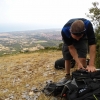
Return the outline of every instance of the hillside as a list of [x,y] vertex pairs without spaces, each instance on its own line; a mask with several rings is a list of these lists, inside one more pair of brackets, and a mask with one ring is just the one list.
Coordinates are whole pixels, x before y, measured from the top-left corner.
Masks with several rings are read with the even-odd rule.
[[[48,98],[44,96],[41,92],[37,92],[37,94],[36,94],[32,91],[36,88],[40,90],[46,82],[52,80],[52,81],[56,81],[63,77],[64,75],[64,70],[55,70],[54,68],[54,64],[55,60],[56,60],[62,57],[62,53],[63,52],[54,50],[56,51],[49,50],[51,51],[33,52],[35,53],[26,54],[22,54],[12,55],[1,57],[0,58],[0,92],[0,96],[1,100],[35,100],[37,99],[28,99],[31,98],[38,98],[37,100],[49,100]],[[44,98],[46,99],[41,99]],[[38,94],[38,97],[37,96]],[[12,99],[9,99],[10,98]]]
[[[0,59],[0,77],[1,75],[0,82],[0,98],[3,98],[0,100],[32,100],[28,98],[30,97],[31,98],[37,95],[39,95],[38,99],[36,100],[43,100],[42,98],[46,98],[44,100],[48,100],[48,98],[46,97],[40,92],[37,93],[39,94],[34,94],[32,90],[35,88],[39,89],[40,91],[40,85],[42,88],[44,84],[45,86],[46,81],[51,81],[49,80],[56,81],[63,77],[64,75],[64,70],[55,70],[54,68],[54,64],[55,60],[56,60],[62,57],[62,52],[60,51],[47,51],[45,52],[38,52],[27,54],[20,54],[2,57]],[[8,99],[11,98],[13,99]],[[31,99],[34,100],[36,99]]]

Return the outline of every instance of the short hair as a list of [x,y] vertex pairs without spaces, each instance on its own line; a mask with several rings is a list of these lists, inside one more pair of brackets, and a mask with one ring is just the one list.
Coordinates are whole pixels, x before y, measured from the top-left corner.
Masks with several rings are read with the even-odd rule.
[[86,29],[85,28],[84,22],[81,20],[75,20],[72,24],[70,28],[70,32],[75,35],[79,35],[78,36],[84,33]]

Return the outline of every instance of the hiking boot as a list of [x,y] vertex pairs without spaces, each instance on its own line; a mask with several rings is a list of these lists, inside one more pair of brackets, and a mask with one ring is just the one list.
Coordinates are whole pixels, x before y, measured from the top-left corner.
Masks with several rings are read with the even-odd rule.
[[67,74],[69,75],[66,74],[65,77],[68,81],[69,80],[71,79],[71,75]]
[[57,84],[60,84],[58,85],[63,84],[64,84],[69,80],[71,80],[71,75],[65,75],[65,77],[58,81]]

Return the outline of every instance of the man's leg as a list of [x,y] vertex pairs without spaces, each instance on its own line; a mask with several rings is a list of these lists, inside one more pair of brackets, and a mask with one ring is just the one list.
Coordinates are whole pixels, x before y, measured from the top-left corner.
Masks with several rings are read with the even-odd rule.
[[71,79],[70,71],[70,67],[71,63],[70,65],[70,60],[65,60],[65,77],[64,77],[57,83],[63,83],[63,84],[67,82],[67,81]]
[[71,60],[65,60],[65,72],[66,74],[70,74],[71,62]]
[[65,44],[63,44],[62,52],[64,60],[65,60],[65,73],[66,75],[70,75],[71,62],[72,57],[70,53],[67,45]]

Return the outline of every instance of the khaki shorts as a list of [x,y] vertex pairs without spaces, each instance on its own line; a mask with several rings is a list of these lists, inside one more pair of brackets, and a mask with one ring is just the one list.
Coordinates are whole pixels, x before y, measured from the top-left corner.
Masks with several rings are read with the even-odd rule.
[[[78,41],[74,43],[73,44],[77,51],[79,59],[80,58],[86,58],[87,53],[88,49],[87,46],[88,48],[87,43],[87,41],[85,40],[81,40],[79,41]],[[67,44],[64,43],[62,49],[63,58],[66,60],[71,60],[73,58],[70,53],[68,48]]]

